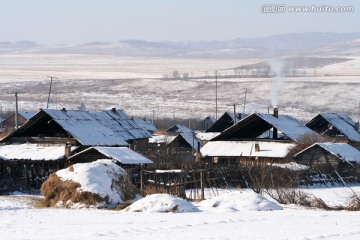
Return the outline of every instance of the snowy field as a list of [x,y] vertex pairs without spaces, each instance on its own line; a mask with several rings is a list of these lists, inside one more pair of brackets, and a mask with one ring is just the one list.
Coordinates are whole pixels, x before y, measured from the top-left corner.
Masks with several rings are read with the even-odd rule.
[[[46,107],[50,80],[45,76],[54,76],[58,78],[53,83],[50,107],[60,109],[64,107],[68,109],[76,109],[83,101],[90,110],[97,110],[108,109],[112,107],[123,108],[129,115],[160,118],[166,117],[173,118],[203,118],[209,115],[215,115],[215,79],[170,80],[162,79],[162,76],[176,70],[180,73],[188,73],[192,76],[213,76],[216,69],[221,74],[223,70],[246,64],[262,61],[261,59],[218,59],[152,58],[105,56],[51,54],[21,54],[0,54],[0,105],[3,110],[14,110],[14,94],[5,94],[16,91],[25,91],[19,95],[19,109],[24,112]],[[354,57],[352,61],[329,65],[316,70],[321,77],[310,77],[274,79],[250,78],[218,79],[218,98],[219,114],[228,111],[232,111],[232,103],[238,103],[237,109],[242,112],[245,88],[247,89],[247,101],[246,112],[251,113],[255,111],[267,112],[270,105],[278,105],[282,114],[290,114],[304,121],[309,120],[319,112],[344,112],[350,114],[351,118],[357,119],[360,90],[360,58]]]
[[[297,206],[283,206],[283,210],[271,211],[242,210],[246,204],[235,205],[240,209],[222,208],[222,211],[212,210],[203,203],[196,204],[201,211],[188,213],[151,213],[88,209],[73,210],[63,209],[39,209],[31,207],[28,202],[29,196],[0,196],[0,239],[41,239],[45,238],[58,239],[163,239],[289,239],[360,239],[360,221],[359,212],[337,211],[326,211],[314,209],[308,209]],[[343,198],[349,194],[349,188],[326,188],[308,189],[315,195],[321,195],[325,201],[335,203],[344,202],[339,197]],[[360,187],[352,187],[356,192],[360,194]],[[226,201],[220,197],[217,202]]]

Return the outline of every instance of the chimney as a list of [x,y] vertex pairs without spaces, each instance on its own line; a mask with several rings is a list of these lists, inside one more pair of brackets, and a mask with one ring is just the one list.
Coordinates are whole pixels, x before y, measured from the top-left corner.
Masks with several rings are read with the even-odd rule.
[[116,112],[116,108],[112,108],[111,111],[115,113]]
[[65,146],[65,154],[64,154],[66,158],[69,158],[71,155],[71,145],[68,141]]
[[[278,137],[278,130],[275,128],[273,128],[273,139],[277,139]],[[273,116],[276,118],[278,118],[279,114],[278,113],[278,109],[276,106],[274,109]]]
[[274,111],[273,114],[274,117],[278,118],[278,109],[276,106],[273,111]]
[[255,152],[260,152],[260,146],[258,142],[256,142],[255,145]]

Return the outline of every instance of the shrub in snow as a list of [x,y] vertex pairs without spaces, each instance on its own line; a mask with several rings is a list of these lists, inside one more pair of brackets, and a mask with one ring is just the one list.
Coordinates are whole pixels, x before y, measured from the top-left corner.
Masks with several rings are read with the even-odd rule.
[[135,202],[131,205],[125,209],[125,211],[134,212],[149,212],[153,213],[158,212],[158,213],[169,212],[179,213],[186,212],[199,212],[198,208],[191,203],[183,199],[178,198],[168,194],[153,194],[145,197]]
[[247,190],[245,191],[239,191],[227,193],[208,200],[205,200],[199,203],[199,206],[202,207],[212,209],[218,211],[235,211],[248,210],[263,211],[282,210],[283,208],[279,205],[266,199],[266,198],[259,194],[258,194],[251,190]]
[[91,163],[83,163],[75,164],[65,169],[60,170],[55,173],[51,174],[49,178],[44,182],[41,188],[41,192],[45,196],[44,205],[48,207],[75,207],[86,206],[107,207],[111,208],[126,201],[135,197],[135,188],[128,179],[124,170],[120,167],[110,160],[99,160]]

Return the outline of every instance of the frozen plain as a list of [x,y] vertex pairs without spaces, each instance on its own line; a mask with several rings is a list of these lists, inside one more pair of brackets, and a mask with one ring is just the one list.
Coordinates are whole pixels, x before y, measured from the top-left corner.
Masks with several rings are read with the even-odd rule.
[[[203,59],[131,57],[58,54],[13,54],[0,54],[0,92],[4,93],[0,97],[0,104],[3,110],[14,110],[14,96],[5,93],[19,91],[25,91],[19,97],[19,107],[21,111],[32,111],[46,107],[50,79],[45,76],[54,76],[58,78],[54,80],[50,104],[50,108],[60,108],[75,109],[83,102],[87,104],[88,110],[100,110],[114,107],[121,108],[131,115],[152,118],[154,113],[156,118],[203,118],[209,115],[215,115],[215,80],[212,78],[216,69],[221,76],[228,69],[243,65],[264,61],[260,59]],[[218,98],[219,114],[232,110],[231,104],[238,103],[238,111],[242,111],[243,106],[245,89],[247,89],[247,101],[246,112],[250,113],[254,111],[267,112],[269,107],[276,102],[283,114],[290,114],[304,121],[309,120],[320,112],[345,112],[355,119],[358,115],[358,104],[360,92],[360,80],[359,75],[360,57],[353,56],[351,61],[333,64],[316,69],[319,77],[305,77],[276,79],[266,78],[248,78],[218,79]],[[203,79],[174,80],[162,79],[163,75],[170,75],[175,69],[180,73],[188,73],[192,76],[210,76]]]

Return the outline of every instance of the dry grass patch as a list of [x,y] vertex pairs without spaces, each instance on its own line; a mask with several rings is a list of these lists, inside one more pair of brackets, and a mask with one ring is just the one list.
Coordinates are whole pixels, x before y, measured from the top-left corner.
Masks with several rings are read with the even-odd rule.
[[69,200],[74,203],[81,203],[85,204],[89,206],[94,205],[101,202],[108,202],[108,197],[103,198],[96,194],[88,192],[80,192],[76,190],[82,186],[78,183],[70,181],[63,181],[54,173],[49,176],[49,177],[43,184],[41,188],[41,192],[45,198],[42,202],[41,206],[46,207],[55,207],[57,203],[61,201],[66,204]]

